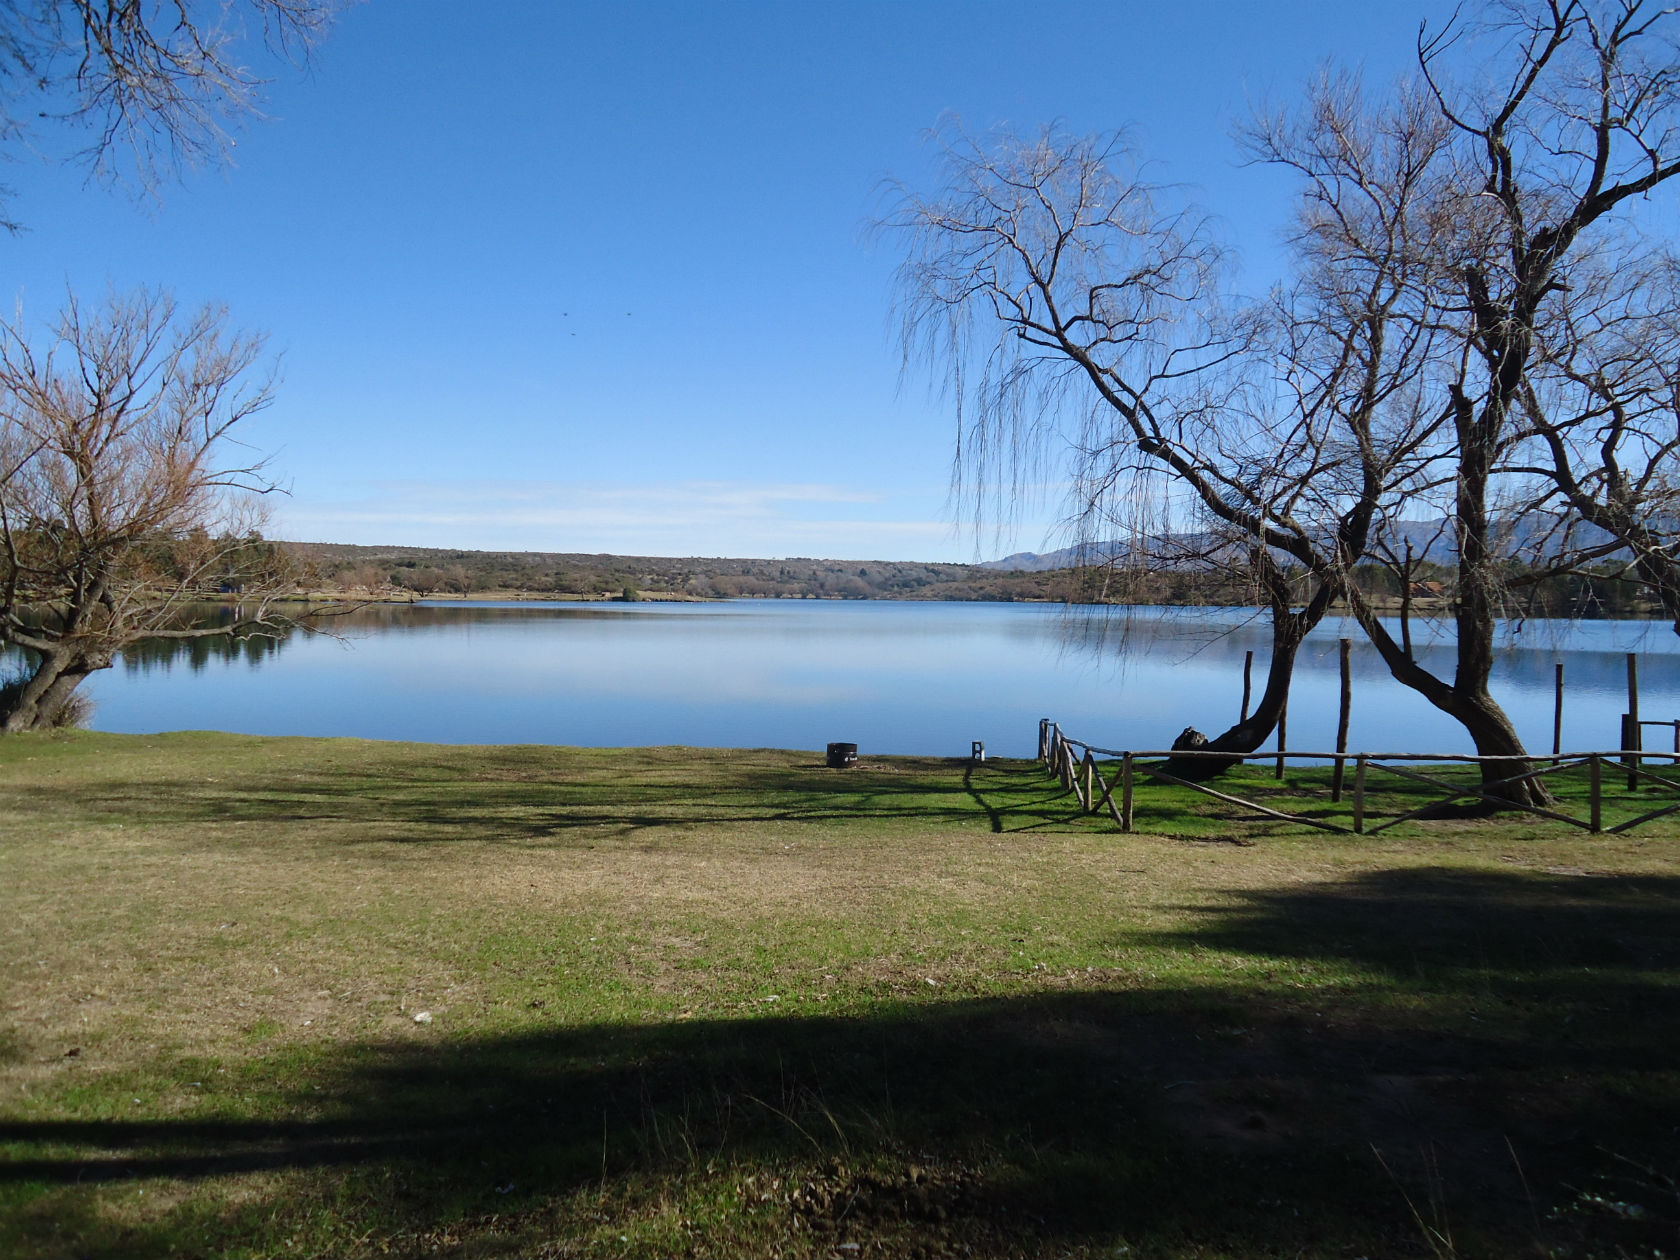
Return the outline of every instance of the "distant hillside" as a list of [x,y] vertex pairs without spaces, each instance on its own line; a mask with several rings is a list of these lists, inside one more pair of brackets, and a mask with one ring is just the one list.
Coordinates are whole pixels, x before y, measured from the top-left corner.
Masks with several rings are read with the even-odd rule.
[[659,599],[794,598],[1103,603],[1242,604],[1247,591],[1220,574],[1164,571],[1122,592],[1110,589],[1103,572],[1048,568],[1013,571],[978,565],[908,562],[904,561],[621,556],[602,554],[455,550],[417,547],[285,542],[306,575],[308,588],[376,599],[476,594],[504,598]]
[[1090,585],[1089,579],[1067,571],[1007,572],[970,565],[895,561],[626,556],[602,554],[456,550],[412,547],[290,542],[282,544],[299,558],[313,585],[378,596],[478,594],[535,597],[622,598],[627,591],[645,597],[701,599],[747,597],[953,600],[1079,600]]
[[[1044,554],[1024,553],[979,565],[924,563],[900,561],[627,556],[600,554],[459,550],[415,547],[285,542],[306,578],[299,584],[310,591],[378,600],[474,595],[510,599],[644,599],[805,598],[1247,606],[1255,597],[1236,569],[1220,571],[1204,562],[1154,560],[1117,575],[1100,567],[1066,568],[1078,553],[1070,548]],[[1526,589],[1530,616],[1644,615],[1648,602],[1636,584],[1559,578]],[[1455,572],[1432,559],[1415,576],[1449,601]],[[1450,551],[1431,524],[1418,524],[1413,552],[1450,560]],[[1367,579],[1373,596],[1399,597],[1392,574],[1370,570]],[[1121,544],[1108,544],[1109,555],[1125,554]],[[1183,536],[1173,542],[1187,550],[1192,540]]]

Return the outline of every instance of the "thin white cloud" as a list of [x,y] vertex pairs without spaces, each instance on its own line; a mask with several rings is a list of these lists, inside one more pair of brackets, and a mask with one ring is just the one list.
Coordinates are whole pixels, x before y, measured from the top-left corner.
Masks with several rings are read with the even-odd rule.
[[299,540],[619,554],[860,557],[955,560],[972,558],[972,547],[943,515],[943,492],[890,496],[870,489],[822,483],[759,484],[712,481],[632,485],[525,481],[475,482],[370,482],[344,487],[331,498],[302,492],[279,506],[272,533]]

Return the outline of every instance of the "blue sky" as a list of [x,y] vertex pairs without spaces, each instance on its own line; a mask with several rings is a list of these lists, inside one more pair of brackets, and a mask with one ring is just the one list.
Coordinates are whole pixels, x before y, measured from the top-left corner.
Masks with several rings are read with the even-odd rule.
[[1054,488],[1013,535],[975,537],[946,502],[954,419],[920,375],[902,379],[890,317],[893,246],[865,232],[891,178],[923,186],[932,166],[926,131],[953,113],[972,129],[1059,121],[1078,132],[1129,128],[1164,177],[1191,185],[1244,252],[1252,282],[1272,274],[1289,185],[1277,172],[1240,167],[1228,131],[1258,101],[1284,101],[1328,57],[1385,81],[1406,68],[1420,16],[1443,17],[1439,3],[1261,3],[572,3],[372,0],[349,11],[307,75],[277,71],[264,120],[241,132],[233,170],[192,174],[151,203],[86,185],[83,171],[22,160],[3,173],[25,232],[4,241],[7,287],[31,320],[50,317],[66,292],[165,284],[185,303],[225,301],[240,326],[267,331],[284,377],[277,403],[245,433],[293,491],[275,505],[272,535],[307,540],[590,552],[960,560],[1053,544]]

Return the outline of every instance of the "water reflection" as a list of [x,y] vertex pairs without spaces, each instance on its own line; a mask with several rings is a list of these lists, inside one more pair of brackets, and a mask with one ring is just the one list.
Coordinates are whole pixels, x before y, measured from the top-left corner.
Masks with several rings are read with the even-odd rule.
[[[830,740],[858,741],[866,752],[957,753],[979,738],[998,754],[1030,755],[1038,717],[1055,717],[1081,736],[1115,747],[1163,748],[1186,724],[1217,731],[1238,716],[1244,654],[1253,649],[1258,686],[1270,640],[1266,621],[1240,609],[1063,609],[1057,606],[769,600],[702,604],[431,604],[371,606],[276,636],[142,644],[90,683],[100,729],[134,731],[190,728],[466,742],[817,747]],[[1663,622],[1530,623],[1508,626],[1494,688],[1531,746],[1550,747],[1555,662],[1566,666],[1565,744],[1573,748],[1612,746],[1625,691],[1625,651],[1641,652],[1646,715],[1680,717],[1680,643]],[[1338,636],[1355,639],[1353,747],[1377,751],[1467,751],[1461,729],[1393,681],[1354,627],[1329,623],[1316,630],[1301,652],[1291,700],[1291,745],[1328,748],[1334,739]],[[1419,632],[1419,655],[1439,674],[1452,670],[1451,643]]]
[[120,655],[120,667],[128,673],[143,675],[181,664],[198,673],[211,666],[242,663],[254,667],[278,653],[289,636],[297,631],[288,627],[274,632],[237,638],[222,636],[194,639],[147,639],[133,644]]
[[[1269,620],[1263,615],[1236,609],[1070,609],[1062,620],[1061,641],[1065,657],[1088,660],[1117,682],[1130,721],[1108,721],[1106,728],[1139,726],[1155,735],[1151,746],[1162,747],[1186,723],[1215,733],[1239,717],[1245,656],[1252,650],[1254,694],[1263,686],[1270,650]],[[1563,748],[1608,749],[1619,745],[1620,714],[1627,706],[1627,655],[1637,652],[1641,663],[1641,709],[1647,718],[1680,719],[1680,641],[1665,620],[1530,620],[1501,624],[1491,688],[1531,747],[1550,750],[1555,712],[1557,667],[1564,667]],[[1351,747],[1370,751],[1473,752],[1461,728],[1397,682],[1354,622],[1324,622],[1308,637],[1297,660],[1290,705],[1291,747],[1319,750],[1332,748],[1339,697],[1339,637],[1350,637],[1354,698]],[[1455,648],[1447,624],[1414,621],[1415,652],[1421,664],[1449,680],[1455,667]],[[1647,741],[1667,738],[1648,730]]]
[[[1152,668],[1165,661],[1234,664],[1240,672],[1247,651],[1254,651],[1257,685],[1269,660],[1270,623],[1264,614],[1237,609],[1112,608],[1083,607],[1067,610],[1062,627],[1063,642],[1072,652],[1124,668],[1127,661],[1148,661]],[[1627,652],[1654,657],[1657,669],[1665,671],[1680,663],[1666,658],[1680,656],[1680,641],[1666,621],[1601,619],[1578,621],[1528,619],[1500,624],[1495,679],[1522,689],[1554,689],[1556,663],[1566,662],[1566,689],[1625,694]],[[1331,619],[1309,634],[1300,667],[1308,670],[1345,635],[1353,641],[1352,667],[1356,677],[1387,677],[1387,668],[1355,623]],[[1450,679],[1455,665],[1455,650],[1449,627],[1440,622],[1413,622],[1417,660],[1439,676]],[[1664,692],[1673,681],[1665,676],[1651,680]],[[1399,622],[1385,618],[1385,625],[1399,638]]]

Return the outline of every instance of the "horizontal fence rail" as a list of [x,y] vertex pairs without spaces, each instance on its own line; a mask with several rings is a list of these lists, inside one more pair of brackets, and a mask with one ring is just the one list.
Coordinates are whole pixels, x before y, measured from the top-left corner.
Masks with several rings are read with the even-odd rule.
[[[1174,784],[1270,818],[1342,834],[1375,834],[1461,801],[1478,800],[1521,811],[1595,833],[1618,834],[1680,811],[1680,801],[1655,808],[1606,828],[1603,824],[1605,765],[1629,770],[1630,789],[1641,782],[1680,793],[1680,763],[1680,752],[1628,749],[1591,752],[1492,756],[1444,753],[1363,753],[1275,750],[1240,753],[1204,750],[1116,750],[1065,736],[1059,724],[1044,718],[1039,728],[1039,759],[1078,800],[1083,813],[1109,812],[1124,833],[1132,833],[1138,777]],[[1350,826],[1283,810],[1169,772],[1156,762],[1171,761],[1180,765],[1198,760],[1232,763],[1275,761],[1281,767],[1285,760],[1331,763],[1337,770],[1330,800],[1341,801],[1343,770],[1347,762],[1354,762]],[[1580,768],[1586,770],[1589,788],[1588,818],[1498,795],[1496,789]],[[1440,794],[1418,807],[1368,827],[1367,801],[1373,771],[1434,788]],[[1452,782],[1415,767],[1421,765],[1495,765],[1518,762],[1528,767],[1507,777],[1470,784]],[[1643,766],[1646,761],[1665,762],[1665,775]],[[1105,771],[1100,759],[1107,759],[1112,769]]]

